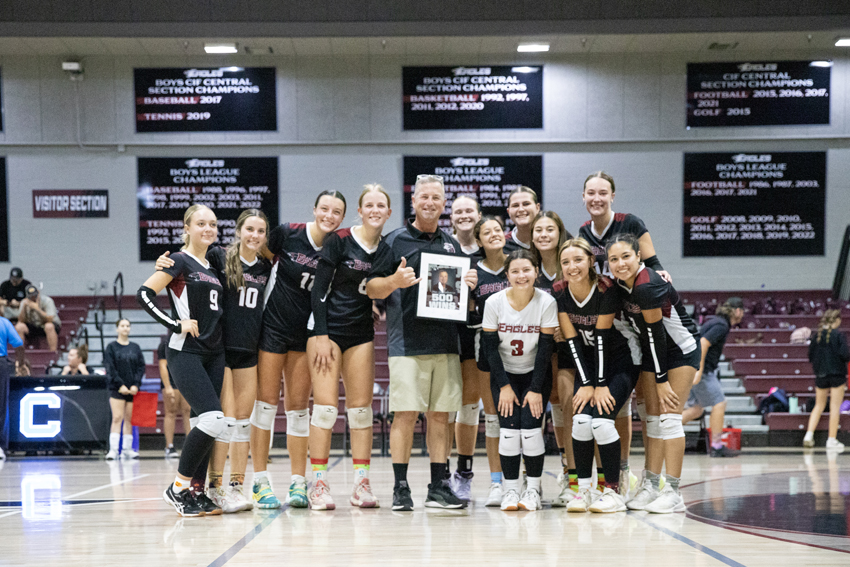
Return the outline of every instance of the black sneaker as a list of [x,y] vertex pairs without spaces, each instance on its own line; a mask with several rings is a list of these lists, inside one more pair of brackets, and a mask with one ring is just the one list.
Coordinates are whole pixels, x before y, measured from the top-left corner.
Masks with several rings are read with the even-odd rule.
[[739,456],[740,451],[734,450],[729,448],[725,446],[722,446],[718,449],[712,448],[710,453],[710,457],[715,458],[730,458]]
[[191,493],[189,489],[178,492],[173,492],[173,485],[169,485],[163,492],[163,499],[177,511],[178,515],[185,517],[195,517],[204,515],[204,511]]
[[406,483],[402,485],[395,485],[393,492],[393,498],[392,511],[413,511],[414,507],[410,489]]
[[176,449],[172,446],[165,448],[165,458],[175,458],[179,457],[179,454]]
[[432,508],[455,509],[463,508],[467,505],[453,494],[449,486],[447,481],[442,481],[435,487],[429,483],[428,490],[425,502],[425,507]]
[[205,492],[200,492],[202,493],[193,494],[195,500],[202,510],[204,511],[205,515],[220,515],[223,513],[221,508],[214,503],[206,494]]

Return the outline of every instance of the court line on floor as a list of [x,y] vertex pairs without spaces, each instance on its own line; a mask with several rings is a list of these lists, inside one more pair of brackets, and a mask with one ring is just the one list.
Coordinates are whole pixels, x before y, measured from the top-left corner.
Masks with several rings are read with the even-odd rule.
[[723,563],[731,567],[746,567],[745,565],[734,560],[714,550],[684,536],[676,532],[657,525],[651,522],[637,514],[629,514],[629,517],[636,519],[661,532]]
[[[207,567],[221,567],[234,557],[275,520],[279,517],[288,506],[285,504],[278,509],[256,526],[227,550],[212,562]],[[339,456],[328,467],[328,472],[339,464],[344,458],[344,456]]]
[[129,482],[140,479],[151,475],[149,474],[140,475],[119,481],[100,486],[68,496],[63,498],[63,500],[68,500],[94,492],[107,488],[120,485]]

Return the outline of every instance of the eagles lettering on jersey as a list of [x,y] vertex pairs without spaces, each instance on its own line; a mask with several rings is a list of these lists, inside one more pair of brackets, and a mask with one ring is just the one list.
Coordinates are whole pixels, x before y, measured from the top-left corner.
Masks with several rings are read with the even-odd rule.
[[499,351],[505,370],[510,373],[521,374],[533,371],[537,352],[541,328],[552,328],[558,326],[556,299],[537,288],[530,302],[519,312],[510,307],[506,289],[489,297],[485,304],[485,311],[482,325],[484,329],[497,330],[499,337]]
[[279,225],[270,232],[268,249],[274,254],[273,269],[265,291],[265,303],[263,324],[271,326],[287,335],[298,335],[306,332],[306,327],[311,311],[311,295],[320,253],[323,247],[314,244],[307,224],[299,223],[292,223]]
[[590,243],[592,251],[596,258],[596,270],[598,274],[613,278],[608,265],[606,247],[607,243],[614,235],[624,233],[631,234],[639,238],[648,231],[642,220],[635,215],[624,213],[614,213],[608,225],[600,235],[596,233],[592,219],[586,222],[579,228],[579,235]]
[[173,317],[178,320],[194,319],[198,322],[199,336],[195,338],[187,333],[173,333],[169,341],[169,347],[181,351],[203,354],[221,351],[223,347],[222,340],[222,331],[220,321],[224,310],[222,303],[224,290],[218,275],[206,261],[198,259],[187,252],[181,251],[171,256],[174,265],[163,270],[174,278],[167,286],[169,300],[171,304]]
[[383,262],[382,258],[390,253],[389,247],[381,240],[376,247],[370,249],[349,229],[343,229],[326,237],[320,257],[312,299],[313,313],[310,323],[316,335],[332,334],[352,337],[373,335],[374,325],[372,311],[372,301],[366,293],[367,278],[372,271],[373,264]]
[[471,292],[471,297],[474,303],[474,311],[470,313],[469,326],[477,328],[481,327],[486,301],[489,297],[509,287],[506,274],[503,265],[495,272],[485,266],[483,261],[479,261],[476,266],[478,277],[478,282],[475,288]]

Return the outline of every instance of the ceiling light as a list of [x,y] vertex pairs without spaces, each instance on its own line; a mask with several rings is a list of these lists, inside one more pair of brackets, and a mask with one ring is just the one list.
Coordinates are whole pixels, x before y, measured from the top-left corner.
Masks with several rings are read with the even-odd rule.
[[517,67],[512,67],[511,72],[518,73],[533,73],[537,72],[541,68],[537,67],[523,66],[519,66]]
[[547,43],[526,43],[524,44],[519,44],[517,48],[517,52],[548,52],[551,46]]
[[850,47],[850,38],[837,38],[836,41],[835,46],[840,47]]
[[239,52],[235,43],[204,43],[204,49],[207,54],[234,54]]
[[833,62],[831,61],[812,61],[809,66],[816,67],[831,67],[833,66]]

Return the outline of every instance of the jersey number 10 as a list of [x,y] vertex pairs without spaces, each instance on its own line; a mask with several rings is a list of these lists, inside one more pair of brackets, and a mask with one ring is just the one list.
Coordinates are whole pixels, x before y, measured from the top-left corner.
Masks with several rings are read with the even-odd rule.
[[255,308],[257,305],[259,291],[255,288],[242,286],[238,288],[239,292],[239,307]]

